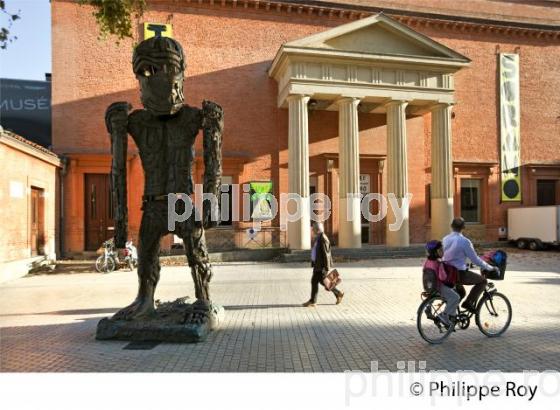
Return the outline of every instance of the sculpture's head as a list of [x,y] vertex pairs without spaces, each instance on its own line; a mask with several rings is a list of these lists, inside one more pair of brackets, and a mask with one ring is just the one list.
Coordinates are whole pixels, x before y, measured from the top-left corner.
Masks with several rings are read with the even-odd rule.
[[133,69],[139,82],[141,90],[141,99],[143,106],[157,116],[175,114],[183,106],[184,100],[183,88],[184,72],[186,64],[182,47],[176,40],[165,37],[153,37],[139,43],[133,53]]

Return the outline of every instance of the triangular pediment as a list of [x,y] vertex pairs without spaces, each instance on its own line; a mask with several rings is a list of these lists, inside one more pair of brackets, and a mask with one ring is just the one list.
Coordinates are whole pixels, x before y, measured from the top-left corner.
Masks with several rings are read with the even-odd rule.
[[284,44],[288,47],[319,49],[330,50],[334,51],[378,55],[389,55],[428,58],[448,59],[457,61],[468,62],[468,58],[392,19],[380,13],[376,15],[350,23]]

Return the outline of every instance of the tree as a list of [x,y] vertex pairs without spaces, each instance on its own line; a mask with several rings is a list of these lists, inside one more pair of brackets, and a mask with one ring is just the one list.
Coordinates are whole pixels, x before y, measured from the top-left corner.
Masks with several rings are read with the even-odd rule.
[[20,19],[20,13],[19,9],[16,14],[12,14],[7,11],[5,7],[5,0],[0,0],[0,11],[4,18],[7,18],[8,22],[7,23],[7,27],[4,26],[4,23],[2,23],[2,27],[0,29],[0,49],[6,49],[9,43],[14,42],[12,41],[17,40],[17,36],[10,35],[10,30],[14,21]]
[[147,7],[146,0],[79,0],[80,5],[89,5],[95,8],[93,13],[99,27],[101,37],[105,37],[108,35],[115,35],[120,40],[128,37],[133,38],[132,27],[132,15],[138,18],[142,16]]

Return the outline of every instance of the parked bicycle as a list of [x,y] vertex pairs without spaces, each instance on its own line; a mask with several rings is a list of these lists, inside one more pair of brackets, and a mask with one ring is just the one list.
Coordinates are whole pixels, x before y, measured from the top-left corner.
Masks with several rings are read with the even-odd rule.
[[127,241],[125,245],[125,249],[123,250],[124,256],[124,262],[130,271],[134,270],[138,265],[138,257],[137,248],[134,246],[132,241]]
[[118,251],[115,247],[113,237],[103,243],[98,251],[100,254],[96,261],[96,270],[101,273],[108,273],[112,272],[121,266],[125,266],[132,271],[138,266],[138,257],[137,250],[132,241],[128,241],[123,249],[122,262],[119,256]]

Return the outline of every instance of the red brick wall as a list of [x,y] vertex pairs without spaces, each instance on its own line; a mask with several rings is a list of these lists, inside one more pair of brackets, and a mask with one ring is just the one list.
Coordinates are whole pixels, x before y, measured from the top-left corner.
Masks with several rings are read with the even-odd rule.
[[0,142],[0,158],[2,158],[2,177],[0,181],[0,196],[2,203],[0,217],[0,263],[13,261],[31,257],[30,225],[31,221],[31,187],[43,189],[44,199],[44,254],[54,258],[57,248],[55,233],[57,229],[56,208],[56,180],[57,168],[53,164],[46,162],[5,144]]
[[328,0],[331,2],[383,8],[388,9],[394,9],[455,16],[465,16],[501,20],[512,20],[551,24],[557,25],[560,18],[560,5],[540,0],[467,0],[463,1],[451,0],[369,0]]
[[[522,164],[554,162],[560,163],[560,119],[560,94],[554,90],[560,85],[560,79],[557,74],[560,57],[560,41],[554,42],[518,36],[505,37],[502,33],[464,33],[423,28],[420,31],[470,58],[472,62],[470,67],[462,70],[455,75],[456,103],[454,109],[455,117],[453,121],[453,161],[471,162],[494,162],[497,166],[500,160],[499,153],[499,85],[497,75],[499,62],[497,52],[518,52],[520,56],[521,145],[521,154]],[[489,178],[489,214],[486,222],[493,237],[497,236],[497,227],[506,225],[505,208],[519,204],[499,204],[499,169],[495,166]],[[534,188],[528,179],[530,170],[523,168],[522,185],[525,205],[535,205],[536,198],[528,192]]]
[[[225,134],[223,152],[225,158],[235,158],[244,163],[238,182],[273,179],[277,193],[287,191],[287,110],[276,108],[277,85],[266,73],[281,43],[346,23],[348,19],[311,16],[304,14],[227,7],[191,5],[185,2],[171,7],[155,3],[143,21],[165,22],[171,13],[175,36],[183,45],[187,54],[185,92],[188,104],[199,106],[204,98],[221,103],[225,111]],[[552,161],[560,159],[558,110],[560,100],[557,64],[560,59],[560,44],[556,41],[494,33],[438,29],[422,26],[413,28],[471,58],[472,66],[457,73],[455,84],[457,102],[453,124],[453,156],[456,161],[483,161],[499,163],[498,148],[497,52],[519,52],[521,64],[522,142],[523,162]],[[133,41],[125,40],[117,46],[112,38],[103,42],[97,39],[97,28],[90,9],[67,1],[57,0],[53,3],[53,141],[56,152],[67,153],[109,154],[109,145],[103,121],[105,108],[113,101],[127,100],[140,107],[137,85],[130,66]],[[426,234],[425,186],[430,180],[424,169],[430,166],[429,139],[430,120],[429,115],[408,121],[410,191],[414,194],[411,218],[411,241],[424,241]],[[314,112],[310,117],[310,157],[338,151],[336,112]],[[362,154],[385,154],[385,125],[383,116],[360,115],[360,150]],[[490,189],[488,224],[498,226],[505,222],[503,207],[498,204],[498,186]],[[136,230],[139,223],[139,211],[131,208],[131,229]],[[531,7],[532,18],[547,19],[552,15]],[[140,168],[134,165],[132,173],[136,185],[140,183]],[[131,203],[138,205],[141,189],[133,189]],[[495,14],[499,7],[485,0],[487,11]],[[428,1],[431,6],[450,5],[449,1]],[[490,176],[490,184],[498,184],[497,173]],[[510,6],[518,16],[521,5]]]

